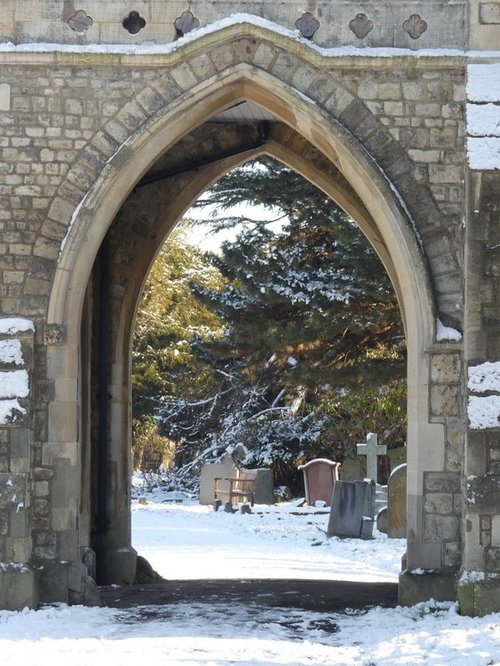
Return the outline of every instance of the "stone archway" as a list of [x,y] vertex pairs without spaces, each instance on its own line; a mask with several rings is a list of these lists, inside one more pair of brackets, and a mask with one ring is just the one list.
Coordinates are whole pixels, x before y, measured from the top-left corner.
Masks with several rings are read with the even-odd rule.
[[[53,418],[60,409],[74,415],[74,428],[78,422],[79,399],[81,387],[78,368],[79,329],[86,285],[85,281],[107,229],[137,178],[136,174],[145,171],[146,156],[149,163],[166,148],[162,134],[168,133],[170,145],[174,136],[183,137],[186,125],[199,124],[210,113],[242,99],[249,99],[264,106],[316,144],[315,148],[332,164],[340,164],[342,173],[356,181],[357,200],[352,194],[353,188],[336,189],[324,174],[305,164],[303,159],[281,145],[269,145],[265,151],[303,173],[346,208],[357,219],[378,249],[389,271],[402,305],[408,335],[410,396],[409,403],[409,460],[411,473],[409,487],[409,519],[410,529],[409,556],[416,568],[428,565],[421,544],[419,530],[422,490],[421,450],[416,443],[420,440],[432,441],[433,449],[443,445],[442,427],[428,424],[428,378],[424,363],[426,347],[432,342],[434,324],[433,305],[425,263],[413,231],[396,195],[390,185],[341,126],[330,118],[321,117],[305,100],[286,89],[279,98],[275,81],[269,94],[264,84],[243,68],[239,68],[209,92],[205,91],[187,105],[183,103],[171,119],[167,114],[155,123],[158,127],[139,134],[124,146],[128,158],[125,166],[119,151],[114,159],[123,167],[117,170],[113,161],[114,178],[103,172],[75,216],[63,250],[51,302],[49,324],[67,324],[66,344],[49,349],[49,368],[57,368],[55,401],[50,405]],[[112,396],[117,396],[111,424],[114,442],[128,440],[128,395],[122,395],[128,381],[128,362],[131,319],[130,307],[117,332],[116,356],[113,360]],[[127,514],[121,506],[121,524],[111,548],[114,552],[110,568],[116,572],[119,580],[129,580],[133,565],[134,554],[131,548]],[[228,160],[193,180],[187,191],[174,202],[167,225],[171,225],[207,185],[231,168]],[[115,455],[121,460],[120,478],[114,489],[115,494],[124,489],[126,468],[123,450]],[[156,239],[157,247],[151,247],[146,264],[152,259],[162,239],[161,233]],[[143,272],[137,275],[136,292],[145,274],[143,258]],[[76,506],[81,499],[72,492],[70,499]],[[175,135],[171,128],[180,126]],[[57,429],[57,418],[52,421]]]

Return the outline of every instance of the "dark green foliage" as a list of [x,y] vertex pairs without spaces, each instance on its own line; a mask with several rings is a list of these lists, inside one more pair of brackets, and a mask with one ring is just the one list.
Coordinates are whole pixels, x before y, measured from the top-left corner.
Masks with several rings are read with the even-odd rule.
[[[364,439],[368,431],[377,431],[385,443],[401,445],[405,438],[404,384],[405,352],[402,325],[394,292],[381,263],[355,224],[326,196],[301,177],[269,159],[235,170],[219,181],[199,205],[209,202],[217,208],[211,223],[215,229],[234,228],[235,238],[224,243],[219,254],[206,254],[201,272],[189,268],[194,256],[165,265],[162,271],[176,271],[184,288],[174,289],[163,315],[170,322],[161,339],[167,349],[178,349],[181,340],[186,356],[183,365],[170,354],[165,362],[142,366],[158,378],[151,391],[157,405],[161,388],[161,407],[158,411],[162,432],[176,443],[176,461],[183,475],[198,472],[202,463],[220,458],[226,451],[242,450],[245,467],[271,466],[277,482],[298,489],[297,464],[321,455],[339,460],[353,452],[355,443]],[[255,222],[245,217],[224,215],[224,211],[235,204],[262,204],[269,213],[267,220]],[[189,321],[190,336],[186,335],[187,320],[177,315],[195,302],[197,313],[211,313],[210,325],[197,334],[194,324],[196,317]],[[147,330],[140,349],[154,349]],[[145,371],[145,387],[152,385]],[[190,274],[188,289],[185,274]]]
[[[379,384],[403,373],[405,360],[403,334],[399,310],[392,286],[378,258],[357,227],[329,198],[298,175],[270,160],[265,160],[256,168],[245,168],[231,172],[214,187],[209,198],[222,208],[239,203],[261,203],[278,217],[277,206],[285,221],[278,233],[272,231],[267,223],[247,224],[234,240],[223,244],[221,255],[214,257],[213,262],[225,279],[226,287],[221,290],[197,289],[197,293],[227,326],[228,332],[224,338],[209,344],[213,353],[224,360],[241,361],[249,377],[256,377],[270,358],[281,383],[292,386],[303,385],[314,391],[319,384],[328,383],[337,387],[363,386],[369,383]],[[235,225],[236,217],[219,218],[216,226]]]

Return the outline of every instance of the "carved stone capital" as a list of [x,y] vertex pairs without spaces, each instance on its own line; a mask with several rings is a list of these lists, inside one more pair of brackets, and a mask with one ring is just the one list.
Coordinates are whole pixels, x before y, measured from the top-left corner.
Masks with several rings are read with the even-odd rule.
[[64,326],[61,324],[52,323],[54,324],[46,324],[44,331],[44,345],[58,345],[62,344],[64,337]]

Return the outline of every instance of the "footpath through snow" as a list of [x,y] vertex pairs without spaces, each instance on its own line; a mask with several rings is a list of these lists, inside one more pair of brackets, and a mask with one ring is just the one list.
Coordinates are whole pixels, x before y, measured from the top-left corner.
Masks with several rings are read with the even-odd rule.
[[[110,665],[133,666],[145,660],[181,666],[269,666],[336,665],[377,666],[427,664],[435,666],[473,666],[500,665],[500,613],[477,619],[458,616],[455,604],[424,603],[411,608],[374,608],[363,612],[325,613],[292,608],[271,608],[252,603],[214,603],[201,599],[194,603],[176,603],[127,609],[68,607],[61,604],[36,611],[0,612],[0,664],[7,666],[36,662],[56,666]],[[325,533],[328,516],[300,510],[292,504],[252,515],[216,513],[189,500],[175,505],[167,495],[148,495],[148,504],[133,503],[133,544],[165,578],[288,578],[396,581],[405,541],[388,539],[379,533],[373,541],[327,539]]]

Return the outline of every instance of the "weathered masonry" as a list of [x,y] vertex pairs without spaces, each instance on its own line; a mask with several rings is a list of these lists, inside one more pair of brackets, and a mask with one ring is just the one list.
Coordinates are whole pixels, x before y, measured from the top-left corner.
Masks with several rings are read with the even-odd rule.
[[230,0],[173,2],[162,0],[80,0],[2,0],[0,14],[0,607],[13,609],[46,601],[85,602],[93,578],[102,583],[131,582],[137,558],[130,539],[129,481],[130,419],[130,343],[136,305],[149,265],[178,219],[207,186],[238,164],[264,152],[291,166],[331,196],[355,219],[383,261],[395,287],[405,323],[408,349],[408,548],[400,579],[400,602],[409,604],[425,598],[459,599],[464,613],[486,613],[500,608],[500,1],[386,0],[382,2]]

